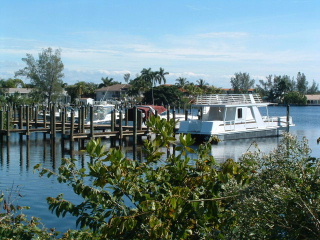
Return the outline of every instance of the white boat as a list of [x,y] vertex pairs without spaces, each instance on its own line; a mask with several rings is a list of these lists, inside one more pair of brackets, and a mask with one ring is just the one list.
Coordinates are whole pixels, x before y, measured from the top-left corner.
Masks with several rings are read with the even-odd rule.
[[[186,114],[184,113],[175,113],[175,115],[172,115],[174,114],[170,112],[169,114],[169,119],[175,118],[175,120],[178,120],[178,123],[186,119]],[[187,118],[188,120],[197,119],[198,119],[198,116],[196,115],[191,114],[193,113],[188,113]],[[168,118],[167,114],[169,113],[166,111],[164,112],[159,115],[161,119],[162,118],[166,119]]]
[[181,121],[178,133],[189,133],[193,135],[197,138],[202,138],[207,139],[212,136],[217,136],[220,140],[237,139],[259,137],[279,136],[281,131],[286,129],[289,127],[294,125],[290,116],[272,117],[268,117],[268,110],[266,116],[262,116],[259,108],[263,107],[267,108],[271,103],[263,102],[260,96],[256,94],[212,94],[206,95],[198,96],[194,105],[192,106],[199,108],[201,113],[199,119],[193,120]]
[[[97,101],[99,102],[94,102],[93,107],[93,124],[109,124],[111,123],[112,115],[112,111],[115,110],[115,106],[114,104],[110,104],[104,101]],[[90,113],[88,113],[88,116],[85,121],[86,124],[90,124]],[[119,117],[117,113],[116,119],[120,118]]]

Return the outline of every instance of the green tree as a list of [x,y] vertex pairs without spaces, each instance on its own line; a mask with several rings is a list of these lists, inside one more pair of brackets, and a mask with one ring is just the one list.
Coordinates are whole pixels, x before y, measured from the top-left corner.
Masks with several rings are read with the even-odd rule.
[[250,75],[248,73],[244,73],[240,72],[234,74],[235,76],[231,78],[230,83],[231,81],[231,85],[234,91],[234,93],[247,93],[249,89],[253,87],[255,82],[253,79],[250,79]]
[[166,73],[164,69],[160,67],[159,71],[152,71],[151,68],[146,69],[145,67],[141,72],[140,78],[144,81],[146,82],[146,84],[151,86],[152,98],[152,104],[154,105],[153,89],[156,84],[157,83],[161,84],[162,82],[166,84],[166,80],[165,75],[169,74],[167,71]]
[[111,86],[117,84],[121,84],[121,82],[116,81],[112,78],[107,77],[103,78],[103,76],[101,79],[103,83],[99,84],[99,88]]
[[206,81],[202,79],[200,79],[196,81],[198,85],[198,87],[200,87],[202,89],[206,89],[206,87],[210,84],[206,83]]
[[155,80],[154,85],[155,87],[156,83],[160,83],[158,84],[164,83],[165,85],[166,81],[166,75],[170,74],[168,73],[170,72],[165,72],[165,71],[161,66],[158,72],[157,70],[155,73],[154,82]]
[[214,86],[210,86],[206,87],[206,94],[221,94],[223,90],[220,88],[218,88]]
[[262,80],[259,80],[259,84],[256,85],[256,92],[258,92],[264,99],[268,101],[273,102],[275,98],[274,93],[275,85],[272,74],[266,77],[266,81]]
[[291,92],[288,92],[288,93],[284,95],[283,103],[285,104],[289,104],[306,105],[307,103],[307,97],[303,94],[299,92],[295,91]]
[[186,78],[182,77],[180,77],[176,79],[176,84],[174,85],[176,85],[180,88],[184,88],[188,83],[189,85],[189,83]]
[[308,88],[307,93],[308,94],[314,94],[319,92],[319,84],[318,84],[313,80],[311,87]]
[[[299,142],[296,137],[286,134],[281,143],[276,149],[268,154],[263,154],[258,151],[245,154],[241,161],[257,163],[257,169],[251,169],[257,172],[255,176],[247,187],[239,192],[239,199],[230,207],[235,214],[236,222],[231,222],[228,239],[319,239],[320,233],[320,211],[319,209],[320,197],[319,193],[320,189],[320,160],[310,157],[311,151],[305,138]],[[229,190],[233,192],[235,189],[230,186]]]
[[128,95],[137,98],[135,99],[139,99],[142,94],[149,89],[150,89],[150,85],[149,82],[147,82],[139,76],[132,80],[131,79],[129,83],[131,86],[127,93],[128,93]]
[[7,191],[0,193],[0,239],[10,239],[27,240],[38,239],[49,240],[54,239],[60,234],[53,229],[51,230],[44,228],[39,218],[31,217],[27,217],[23,212],[30,207],[16,205],[15,202],[19,198],[21,198],[20,189],[18,188],[11,189]]
[[124,75],[124,79],[126,83],[128,83],[130,79],[130,73],[125,73]]
[[282,76],[274,76],[275,88],[274,90],[275,96],[278,102],[282,103],[284,95],[288,93],[289,92],[294,91],[294,83],[287,74]]
[[84,97],[85,98],[95,98],[95,91],[98,87],[98,85],[94,83],[90,82],[88,82],[80,81],[73,85],[69,85],[65,87],[66,90],[68,94],[71,98],[71,102],[75,103],[76,101],[76,99]]
[[24,84],[23,80],[15,78],[15,79],[10,78],[6,80],[1,79],[0,82],[0,88],[23,88],[25,84]]
[[186,84],[185,88],[188,92],[191,97],[195,97],[196,96],[204,93],[204,90],[201,88],[200,88],[193,83],[191,83],[187,85]]
[[39,95],[43,99],[49,102],[54,101],[59,97],[63,90],[62,85],[63,72],[64,66],[61,60],[61,51],[58,49],[54,51],[50,48],[46,49],[43,49],[41,53],[39,53],[39,58],[37,61],[31,54],[27,54],[27,57],[21,60],[26,63],[27,66],[25,68],[21,69],[15,73],[15,76],[24,76],[28,78],[35,87],[35,93]]
[[159,105],[163,105],[178,106],[181,101],[182,97],[182,93],[178,88],[177,86],[166,86],[162,85],[162,86],[155,87],[153,91],[154,91],[153,99],[152,98],[152,94],[151,90],[145,92],[143,100],[143,102],[152,103],[150,102],[154,101],[154,104]]
[[301,93],[302,94],[306,94],[308,89],[308,81],[306,80],[306,76],[302,73],[298,72],[296,80],[296,85],[297,91]]

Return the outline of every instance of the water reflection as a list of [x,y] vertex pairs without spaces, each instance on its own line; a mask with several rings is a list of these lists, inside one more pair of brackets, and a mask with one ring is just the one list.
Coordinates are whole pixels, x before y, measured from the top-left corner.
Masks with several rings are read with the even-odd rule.
[[244,139],[224,141],[216,145],[213,145],[212,150],[212,155],[219,161],[223,161],[229,158],[231,158],[237,160],[245,153],[249,151],[253,152],[259,149],[261,151],[265,153],[268,153],[277,147],[277,146],[281,140],[281,138],[277,137],[270,137],[268,138],[258,138]]

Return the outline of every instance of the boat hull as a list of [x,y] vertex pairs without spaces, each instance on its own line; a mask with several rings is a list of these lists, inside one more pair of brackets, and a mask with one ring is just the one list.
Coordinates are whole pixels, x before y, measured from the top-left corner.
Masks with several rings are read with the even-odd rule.
[[207,141],[213,136],[219,139],[220,141],[233,140],[243,139],[256,138],[277,137],[281,135],[284,130],[285,129],[277,128],[272,128],[270,129],[257,129],[248,131],[248,130],[244,131],[230,132],[221,133],[213,134],[203,134],[191,133],[192,137],[196,139],[198,141]]

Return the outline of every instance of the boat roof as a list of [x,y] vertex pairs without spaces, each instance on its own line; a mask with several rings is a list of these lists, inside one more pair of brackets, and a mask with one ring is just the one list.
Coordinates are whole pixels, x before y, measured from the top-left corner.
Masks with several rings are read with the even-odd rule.
[[108,101],[94,101],[93,104],[93,106],[109,107],[113,107],[116,105],[106,102]]
[[265,102],[263,102],[259,94],[206,94],[208,95],[203,95],[197,96],[196,100],[193,106],[198,107],[211,106],[220,107],[224,107],[245,106],[267,106],[271,103]]
[[151,111],[154,115],[155,113],[155,109],[158,113],[159,114],[160,114],[168,110],[166,108],[162,106],[150,105],[140,105],[136,107],[139,108],[137,109],[144,110],[146,112],[147,112]]

